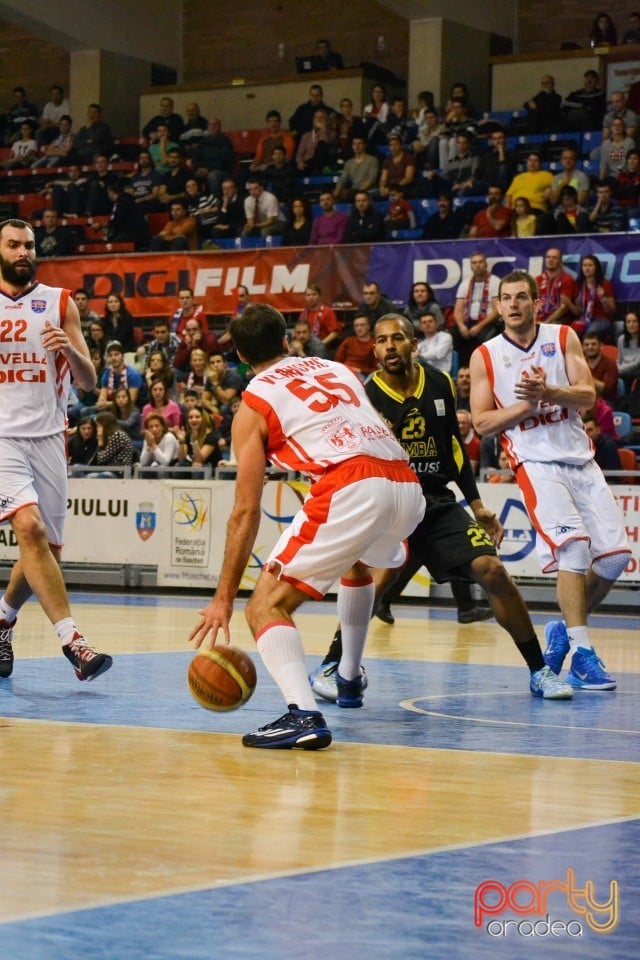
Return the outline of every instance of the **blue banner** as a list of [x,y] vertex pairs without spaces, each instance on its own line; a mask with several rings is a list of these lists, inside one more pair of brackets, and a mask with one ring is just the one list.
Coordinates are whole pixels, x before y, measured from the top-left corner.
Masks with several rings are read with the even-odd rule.
[[502,277],[514,269],[524,269],[535,277],[543,272],[545,252],[551,248],[561,249],[565,268],[572,276],[577,277],[581,258],[587,254],[595,254],[602,263],[606,278],[613,282],[615,297],[618,302],[640,301],[640,234],[596,234],[576,237],[549,236],[526,239],[465,240],[374,245],[370,247],[370,260],[366,280],[378,282],[383,292],[395,302],[407,304],[413,282],[428,281],[442,307],[453,306],[458,283],[470,275],[469,259],[474,252],[483,251],[494,274]]

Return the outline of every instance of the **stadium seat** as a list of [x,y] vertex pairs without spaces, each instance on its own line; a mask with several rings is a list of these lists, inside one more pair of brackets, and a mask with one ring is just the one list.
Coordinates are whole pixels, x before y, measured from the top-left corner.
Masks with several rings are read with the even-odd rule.
[[149,213],[145,215],[152,235],[154,236],[160,233],[169,220],[169,213],[160,212],[158,213]]
[[483,113],[483,120],[495,120],[506,128],[509,126],[513,116],[513,111],[509,110],[501,111],[492,110],[492,111]]
[[602,142],[602,130],[598,130],[594,131],[587,131],[582,134],[582,152],[583,156],[588,157],[591,151],[600,146]]
[[581,146],[579,135],[568,134],[551,134],[547,139],[543,147],[543,159],[551,164],[560,161],[560,157],[565,148],[570,147],[577,151],[579,157]]
[[626,411],[614,411],[613,416],[613,420],[616,431],[618,435],[618,440],[623,442],[632,437],[633,433],[633,424],[631,416]]
[[239,244],[239,238],[229,237],[231,238],[216,238],[211,241],[214,250],[216,248],[225,249],[236,249]]
[[[637,471],[637,456],[634,450],[627,448],[619,448],[618,451],[622,470]],[[632,474],[620,477],[620,482],[634,484],[638,482],[638,477]]]
[[427,219],[432,215],[438,211],[437,199],[420,199],[411,203],[416,216],[416,223],[419,225],[424,225]]
[[393,230],[391,233],[391,239],[399,241],[404,241],[420,239],[422,236],[422,228],[406,228],[404,229]]
[[95,242],[91,243],[82,243],[77,246],[77,252],[81,253],[92,254],[121,253],[133,253],[135,250],[135,244],[131,242],[120,242],[116,243],[102,242]]

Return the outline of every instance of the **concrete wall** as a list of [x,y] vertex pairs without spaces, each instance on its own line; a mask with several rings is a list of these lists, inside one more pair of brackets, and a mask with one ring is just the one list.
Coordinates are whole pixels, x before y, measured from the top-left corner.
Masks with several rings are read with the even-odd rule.
[[104,49],[137,59],[143,59],[179,69],[182,55],[182,3],[177,0],[57,0],[48,4],[41,0],[1,0],[0,5],[0,18],[15,23],[19,27],[67,50],[90,49]]

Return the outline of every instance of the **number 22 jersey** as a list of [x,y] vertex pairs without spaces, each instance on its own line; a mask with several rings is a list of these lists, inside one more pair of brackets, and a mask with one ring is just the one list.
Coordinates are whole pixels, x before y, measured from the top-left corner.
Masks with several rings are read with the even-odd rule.
[[65,431],[67,402],[70,386],[70,371],[68,362],[61,352],[48,350],[42,345],[42,336],[47,320],[52,326],[61,327],[66,311],[70,291],[37,283],[14,298],[0,291],[0,436],[18,438],[24,437],[35,438],[53,436]]

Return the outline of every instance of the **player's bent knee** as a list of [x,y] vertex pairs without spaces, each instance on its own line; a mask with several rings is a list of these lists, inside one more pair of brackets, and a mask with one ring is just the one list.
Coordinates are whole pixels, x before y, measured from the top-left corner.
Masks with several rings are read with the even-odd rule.
[[277,579],[270,572],[263,570],[254,590],[245,607],[245,617],[250,628],[254,634],[264,627],[265,622],[272,620],[287,620],[304,599],[309,599],[291,584]]
[[588,540],[583,539],[576,539],[566,542],[558,551],[558,570],[584,575],[591,565],[591,559]]
[[30,545],[36,546],[49,546],[48,538],[45,526],[43,521],[38,512],[28,508],[26,508],[17,512],[12,519],[12,524],[13,530],[20,546],[23,547]]
[[630,557],[630,553],[626,551],[607,555],[594,559],[592,566],[593,572],[598,576],[605,580],[614,581],[624,572]]
[[471,570],[475,580],[490,593],[498,590],[502,591],[513,584],[501,560],[496,555],[488,555],[475,558],[471,564]]

